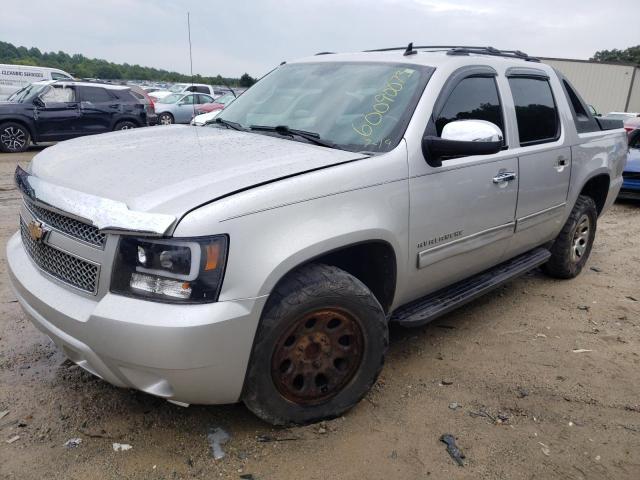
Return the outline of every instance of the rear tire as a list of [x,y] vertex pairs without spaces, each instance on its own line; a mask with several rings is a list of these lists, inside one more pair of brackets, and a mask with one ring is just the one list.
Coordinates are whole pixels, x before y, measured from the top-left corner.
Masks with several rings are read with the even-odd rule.
[[116,124],[114,128],[114,131],[125,130],[137,128],[138,125],[131,121],[121,121]]
[[159,114],[158,119],[158,124],[161,125],[170,125],[175,123],[174,116],[169,113],[166,112],[164,113]]
[[0,151],[7,153],[17,153],[26,151],[29,148],[31,140],[29,131],[26,127],[18,123],[12,122],[7,122],[0,125]]
[[542,266],[543,271],[551,277],[566,279],[574,278],[581,272],[589,257],[594,241],[597,224],[597,209],[594,201],[591,197],[580,195],[561,232],[555,240],[550,250],[552,254],[550,260]]
[[341,269],[323,264],[311,264],[289,275],[273,292],[266,305],[256,337],[244,389],[243,400],[247,407],[260,418],[275,425],[306,424],[339,416],[358,403],[374,384],[382,368],[388,344],[388,328],[384,311],[370,290],[356,278]]

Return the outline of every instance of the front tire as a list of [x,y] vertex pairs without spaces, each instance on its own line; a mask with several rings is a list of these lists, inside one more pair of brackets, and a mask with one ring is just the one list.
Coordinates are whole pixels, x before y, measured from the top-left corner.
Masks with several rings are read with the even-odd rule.
[[591,197],[580,195],[563,228],[551,247],[551,258],[542,268],[545,273],[555,278],[566,279],[573,278],[580,274],[589,257],[595,237],[598,213],[595,203]]
[[170,125],[174,123],[175,123],[174,117],[169,113],[165,112],[166,113],[161,113],[158,117],[158,124],[163,125]]
[[19,123],[7,122],[0,125],[0,151],[7,153],[17,153],[26,151],[30,144],[31,139],[28,129]]
[[341,269],[321,264],[311,264],[289,275],[273,292],[265,308],[257,334],[246,379],[243,400],[247,407],[260,418],[275,425],[306,424],[339,416],[356,404],[371,388],[381,371],[388,344],[388,327],[383,309],[368,288],[356,278]]

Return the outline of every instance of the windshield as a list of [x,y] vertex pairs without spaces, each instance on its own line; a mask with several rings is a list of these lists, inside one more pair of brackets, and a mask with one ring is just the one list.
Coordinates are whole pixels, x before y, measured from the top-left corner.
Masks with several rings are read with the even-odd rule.
[[419,98],[433,70],[429,67],[405,64],[346,62],[323,62],[317,63],[285,64],[266,76],[229,105],[218,117],[247,129],[253,126],[281,126],[318,134],[321,139],[334,144],[336,148],[353,151],[385,152],[394,148],[400,141]]
[[20,103],[25,101],[34,97],[46,87],[46,85],[40,84],[30,84],[26,86],[15,92],[7,98],[7,101],[16,102]]
[[178,93],[183,91],[183,89],[188,85],[184,84],[176,84],[172,86],[168,89],[168,90],[174,93]]
[[156,103],[167,104],[172,104],[177,102],[185,95],[179,94],[172,94],[157,100]]

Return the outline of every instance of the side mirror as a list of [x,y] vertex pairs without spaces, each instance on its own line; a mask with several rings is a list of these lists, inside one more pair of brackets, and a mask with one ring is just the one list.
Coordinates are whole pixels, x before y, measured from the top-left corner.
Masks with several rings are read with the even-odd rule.
[[33,104],[36,106],[40,108],[44,108],[45,106],[45,102],[38,96],[33,99]]
[[482,120],[458,120],[446,124],[440,137],[430,136],[424,137],[422,143],[423,152],[430,166],[437,167],[441,166],[443,158],[479,155],[487,155],[499,152],[503,145],[503,134],[499,127],[490,122]]

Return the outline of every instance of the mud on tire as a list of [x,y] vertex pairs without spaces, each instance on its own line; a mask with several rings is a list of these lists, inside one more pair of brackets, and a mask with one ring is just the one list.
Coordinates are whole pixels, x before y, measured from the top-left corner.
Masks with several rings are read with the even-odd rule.
[[597,224],[597,209],[594,201],[591,197],[580,195],[563,228],[551,247],[551,259],[541,267],[545,273],[552,277],[563,279],[575,278],[582,270],[587,261],[593,245]]
[[244,387],[243,400],[247,407],[260,418],[275,425],[306,424],[339,416],[356,404],[369,390],[375,382],[382,368],[388,344],[388,328],[384,311],[370,290],[356,278],[339,268],[322,264],[310,264],[288,275],[276,288],[267,302],[257,333]]

